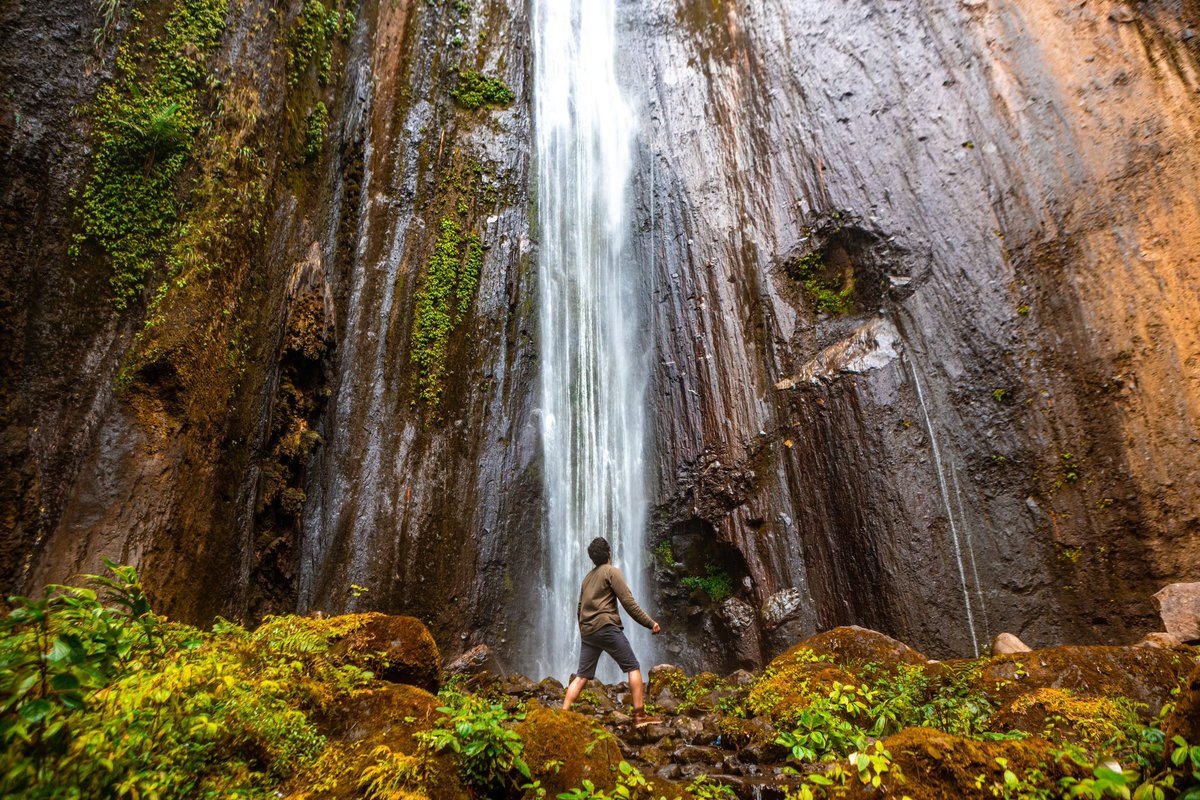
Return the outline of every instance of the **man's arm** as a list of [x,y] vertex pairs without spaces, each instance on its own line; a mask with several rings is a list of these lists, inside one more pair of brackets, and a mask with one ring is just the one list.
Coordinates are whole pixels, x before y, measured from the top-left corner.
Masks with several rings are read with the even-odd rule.
[[614,567],[610,570],[609,579],[610,585],[619,601],[632,618],[644,627],[653,629],[656,624],[637,603],[619,570]]

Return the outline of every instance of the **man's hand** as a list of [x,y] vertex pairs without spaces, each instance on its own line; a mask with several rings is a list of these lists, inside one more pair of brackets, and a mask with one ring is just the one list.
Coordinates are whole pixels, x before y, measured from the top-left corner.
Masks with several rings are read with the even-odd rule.
[[660,633],[661,629],[660,625],[656,621],[652,629],[652,634],[656,635]]

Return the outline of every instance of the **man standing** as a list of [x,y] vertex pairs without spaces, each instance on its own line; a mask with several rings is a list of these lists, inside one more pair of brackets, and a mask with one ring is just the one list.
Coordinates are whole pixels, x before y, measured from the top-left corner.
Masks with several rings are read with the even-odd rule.
[[580,656],[578,669],[566,691],[562,709],[567,710],[578,697],[589,679],[593,679],[601,652],[608,653],[628,675],[633,705],[633,725],[638,727],[662,721],[645,713],[643,700],[644,686],[639,663],[625,635],[617,605],[618,600],[633,619],[657,635],[661,629],[638,605],[620,572],[610,563],[611,549],[607,539],[597,537],[589,544],[588,553],[595,566],[585,577],[582,583],[577,613],[581,636]]

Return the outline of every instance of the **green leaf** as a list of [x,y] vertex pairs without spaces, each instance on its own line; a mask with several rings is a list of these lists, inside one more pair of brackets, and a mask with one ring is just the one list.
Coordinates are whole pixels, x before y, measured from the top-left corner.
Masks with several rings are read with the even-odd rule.
[[26,704],[20,709],[20,716],[30,723],[37,723],[43,720],[52,710],[53,706],[47,699],[36,699]]

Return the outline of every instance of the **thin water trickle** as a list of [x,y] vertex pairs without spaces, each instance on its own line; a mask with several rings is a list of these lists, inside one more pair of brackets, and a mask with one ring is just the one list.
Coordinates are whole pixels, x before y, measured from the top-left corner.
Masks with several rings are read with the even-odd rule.
[[[532,673],[566,678],[574,669],[578,652],[578,633],[575,618],[580,582],[591,566],[585,549],[594,536],[606,536],[613,546],[613,560],[641,602],[648,600],[643,579],[646,513],[644,446],[645,344],[638,341],[637,266],[628,258],[627,188],[631,174],[634,119],[616,78],[615,7],[611,0],[537,0],[534,18],[534,38],[536,50],[535,115],[539,232],[540,400],[546,506],[542,584],[538,589],[538,626],[528,666]],[[642,661],[650,659],[649,635],[635,623],[625,628]],[[616,668],[603,658],[601,679],[616,680]]]
[[963,557],[955,518],[952,509],[942,461],[936,437],[915,364],[910,361],[910,367],[929,438],[941,496],[950,527],[966,612],[968,626],[974,655],[979,656],[979,648],[970,597],[966,579]]

